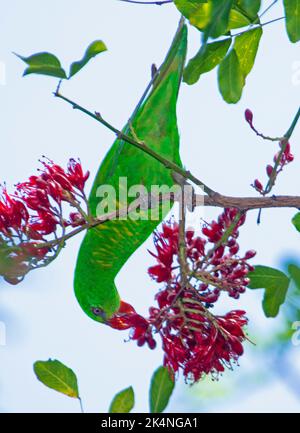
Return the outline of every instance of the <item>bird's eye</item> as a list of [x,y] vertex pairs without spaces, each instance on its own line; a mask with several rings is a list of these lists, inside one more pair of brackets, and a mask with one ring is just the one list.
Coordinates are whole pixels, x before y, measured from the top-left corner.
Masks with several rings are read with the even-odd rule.
[[94,315],[102,317],[104,316],[104,312],[101,308],[97,307],[92,307],[91,309]]

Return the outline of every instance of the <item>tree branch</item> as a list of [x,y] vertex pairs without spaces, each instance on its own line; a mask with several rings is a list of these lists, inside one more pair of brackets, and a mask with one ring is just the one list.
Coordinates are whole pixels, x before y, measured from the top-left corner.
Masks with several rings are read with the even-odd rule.
[[[206,206],[225,208],[235,208],[241,211],[246,211],[264,208],[293,208],[300,209],[300,196],[283,196],[261,197],[237,197],[227,196],[217,193],[212,197],[205,195],[195,194],[193,200],[193,207]],[[96,227],[107,222],[108,221],[124,217],[136,209],[129,205],[127,208],[117,210],[113,212],[96,217],[89,222],[77,228],[65,235],[52,241],[40,243],[35,246],[38,248],[53,247],[64,242],[82,232]],[[171,193],[162,194],[158,197],[152,196],[151,195],[144,197],[148,202],[148,209],[150,210],[153,206],[166,201],[178,201],[178,195]]]
[[195,195],[195,206],[199,206],[199,203],[204,200],[204,206],[208,206],[226,208],[224,207],[235,208],[241,210],[252,210],[266,208],[295,208],[300,209],[300,196],[284,196],[260,197],[234,197],[221,195],[216,193],[214,197],[203,196]]

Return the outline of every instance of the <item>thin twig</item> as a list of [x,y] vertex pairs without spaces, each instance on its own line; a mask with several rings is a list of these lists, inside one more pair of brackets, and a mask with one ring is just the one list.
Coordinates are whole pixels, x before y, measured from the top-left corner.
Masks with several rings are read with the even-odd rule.
[[252,24],[248,29],[235,34],[230,35],[231,39],[232,38],[242,35],[258,28],[261,28],[273,23],[286,19],[285,18],[283,15],[282,17],[276,18],[261,24],[257,24],[257,25],[252,23]]
[[151,2],[146,1],[130,0],[119,0],[119,1],[128,3],[144,5],[157,5],[159,6],[170,3],[173,3],[173,0],[168,0],[150,1]]
[[59,98],[70,104],[73,108],[78,110],[82,112],[97,121],[103,125],[115,134],[118,138],[123,140],[141,150],[162,164],[166,168],[176,172],[185,178],[188,179],[195,184],[202,187],[205,193],[213,197],[216,193],[211,188],[206,185],[200,180],[193,175],[190,171],[188,171],[162,156],[149,147],[142,141],[138,141],[124,133],[118,129],[113,126],[108,122],[97,112],[93,113],[66,97],[59,93],[59,91],[54,92],[54,96]]
[[260,20],[274,5],[278,2],[278,0],[274,0],[259,16]]

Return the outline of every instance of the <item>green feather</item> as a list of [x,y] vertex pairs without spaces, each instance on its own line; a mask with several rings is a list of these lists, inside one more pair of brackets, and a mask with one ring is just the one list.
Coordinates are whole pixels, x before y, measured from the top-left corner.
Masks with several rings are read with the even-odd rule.
[[[116,276],[128,259],[151,234],[165,215],[160,215],[160,220],[112,220],[88,231],[84,239],[80,249],[75,272],[75,293],[79,303],[84,311],[93,319],[102,322],[118,309],[120,300],[118,292],[114,282]],[[158,153],[181,166],[181,162],[179,154],[179,137],[177,125],[176,109],[179,87],[181,82],[187,47],[187,29],[182,20],[169,51],[149,95],[131,118],[132,128],[137,137]],[[132,185],[143,185],[150,191],[151,185],[167,185],[171,187],[174,183],[170,171],[157,161],[140,150],[129,144],[117,139],[112,146],[101,165],[93,185],[89,200],[92,215],[96,215],[96,210],[100,200],[96,193],[99,186],[106,184],[110,185],[119,191],[119,177],[127,177],[128,190]],[[93,313],[92,308],[99,308],[103,313],[102,317]],[[127,125],[124,130],[131,136],[130,130]]]

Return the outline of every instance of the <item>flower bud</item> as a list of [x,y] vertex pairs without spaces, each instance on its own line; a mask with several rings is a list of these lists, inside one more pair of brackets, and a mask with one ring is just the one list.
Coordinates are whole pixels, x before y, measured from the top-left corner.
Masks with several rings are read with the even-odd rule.
[[256,251],[254,250],[250,250],[246,252],[245,257],[246,260],[252,259],[256,254]]
[[271,165],[267,165],[266,170],[268,177],[272,177],[271,176],[273,172],[273,167]]
[[261,191],[263,190],[263,186],[261,182],[257,179],[255,179],[254,184],[255,189],[259,190],[257,191]]
[[245,112],[245,117],[246,121],[250,124],[251,127],[253,123],[253,114],[251,110],[250,109],[246,109]]

